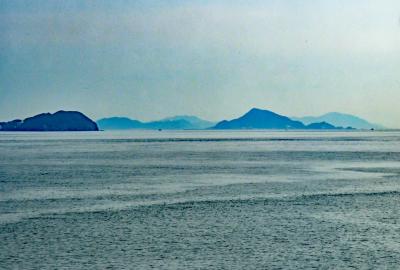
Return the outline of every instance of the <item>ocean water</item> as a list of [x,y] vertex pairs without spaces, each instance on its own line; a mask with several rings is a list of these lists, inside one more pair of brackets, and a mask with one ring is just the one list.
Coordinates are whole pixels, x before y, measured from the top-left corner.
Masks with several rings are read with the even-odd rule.
[[400,269],[400,132],[303,132],[263,131],[130,131],[126,132],[69,133],[0,133],[0,269],[345,269]]

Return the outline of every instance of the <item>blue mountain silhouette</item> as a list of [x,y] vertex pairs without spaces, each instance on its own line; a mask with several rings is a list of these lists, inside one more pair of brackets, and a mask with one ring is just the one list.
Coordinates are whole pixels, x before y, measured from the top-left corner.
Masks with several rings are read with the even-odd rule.
[[98,127],[96,123],[80,112],[74,111],[59,111],[53,114],[49,113],[44,113],[40,114],[21,120],[17,119],[9,122],[0,122],[0,131],[97,131]]
[[113,130],[136,129],[203,129],[208,128],[216,124],[215,123],[201,119],[195,116],[176,116],[156,121],[147,122],[143,122],[124,117],[118,117],[104,118],[97,121],[99,128],[105,130]]
[[213,129],[306,129],[306,127],[303,123],[299,121],[295,121],[285,116],[280,115],[268,110],[264,110],[256,108],[254,108],[239,118],[228,121],[226,120],[220,122],[213,127]]
[[316,117],[313,116],[299,117],[291,117],[295,120],[301,121],[306,124],[318,122],[327,122],[331,124],[336,126],[347,127],[351,127],[359,129],[372,129],[370,128],[379,129],[383,129],[386,128],[380,125],[371,123],[368,121],[357,116],[336,112],[332,112]]

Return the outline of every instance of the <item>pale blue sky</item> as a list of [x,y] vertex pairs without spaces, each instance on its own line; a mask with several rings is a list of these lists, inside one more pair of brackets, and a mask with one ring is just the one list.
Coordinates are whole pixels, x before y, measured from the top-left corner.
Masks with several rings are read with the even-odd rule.
[[390,127],[400,127],[400,0],[351,0],[199,1],[114,1],[38,0],[34,1],[0,0],[0,121],[24,117],[41,112],[62,110],[80,110],[95,119],[106,116],[120,115],[145,120],[149,120],[180,114],[191,114],[212,120],[236,117],[252,107],[266,108],[286,115],[316,115],[331,111],[338,111],[355,114]]

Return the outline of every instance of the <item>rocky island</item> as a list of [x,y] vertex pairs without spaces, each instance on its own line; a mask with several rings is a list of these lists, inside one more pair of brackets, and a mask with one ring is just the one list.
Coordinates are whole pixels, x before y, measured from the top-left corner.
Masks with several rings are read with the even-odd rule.
[[82,113],[75,111],[59,111],[53,114],[49,113],[44,113],[40,114],[21,120],[19,119],[7,122],[0,122],[0,131],[99,131],[98,127],[96,123]]

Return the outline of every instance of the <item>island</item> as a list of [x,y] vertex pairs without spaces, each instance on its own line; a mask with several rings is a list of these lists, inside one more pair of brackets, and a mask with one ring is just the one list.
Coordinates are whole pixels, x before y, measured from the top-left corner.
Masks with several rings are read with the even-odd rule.
[[323,122],[328,123],[337,127],[343,127],[343,129],[361,129],[365,130],[376,129],[385,129],[385,127],[381,125],[372,123],[366,120],[354,115],[337,112],[331,112],[320,116],[293,117],[291,119],[303,122],[304,124],[309,125],[313,123],[319,123]]
[[329,123],[325,122],[312,123],[307,125],[300,121],[294,120],[286,116],[280,115],[272,111],[255,108],[253,108],[245,114],[237,119],[229,120],[224,120],[216,124],[212,129],[286,129],[298,129],[319,130],[323,129],[330,130],[337,130],[344,129],[341,127],[337,127]]
[[82,113],[77,111],[62,111],[62,110],[53,114],[49,113],[44,113],[40,114],[21,120],[19,119],[7,122],[0,122],[0,131],[98,131],[99,129],[96,123]]
[[213,129],[306,129],[306,126],[301,122],[292,120],[288,117],[277,114],[271,111],[254,108],[239,118],[228,121],[226,120],[220,122],[213,127]]
[[313,123],[310,124],[305,127],[308,129],[313,129],[317,130],[322,129],[330,129],[328,130],[335,129],[343,129],[340,127],[336,127],[333,125],[324,121],[323,122]]
[[193,130],[197,130],[209,128],[215,125],[215,122],[207,121],[195,116],[181,115],[162,119],[156,121],[144,122],[126,117],[112,117],[99,119],[97,122],[98,125],[101,130],[126,130],[135,129],[164,130],[162,129],[171,130],[183,130],[188,129]]

